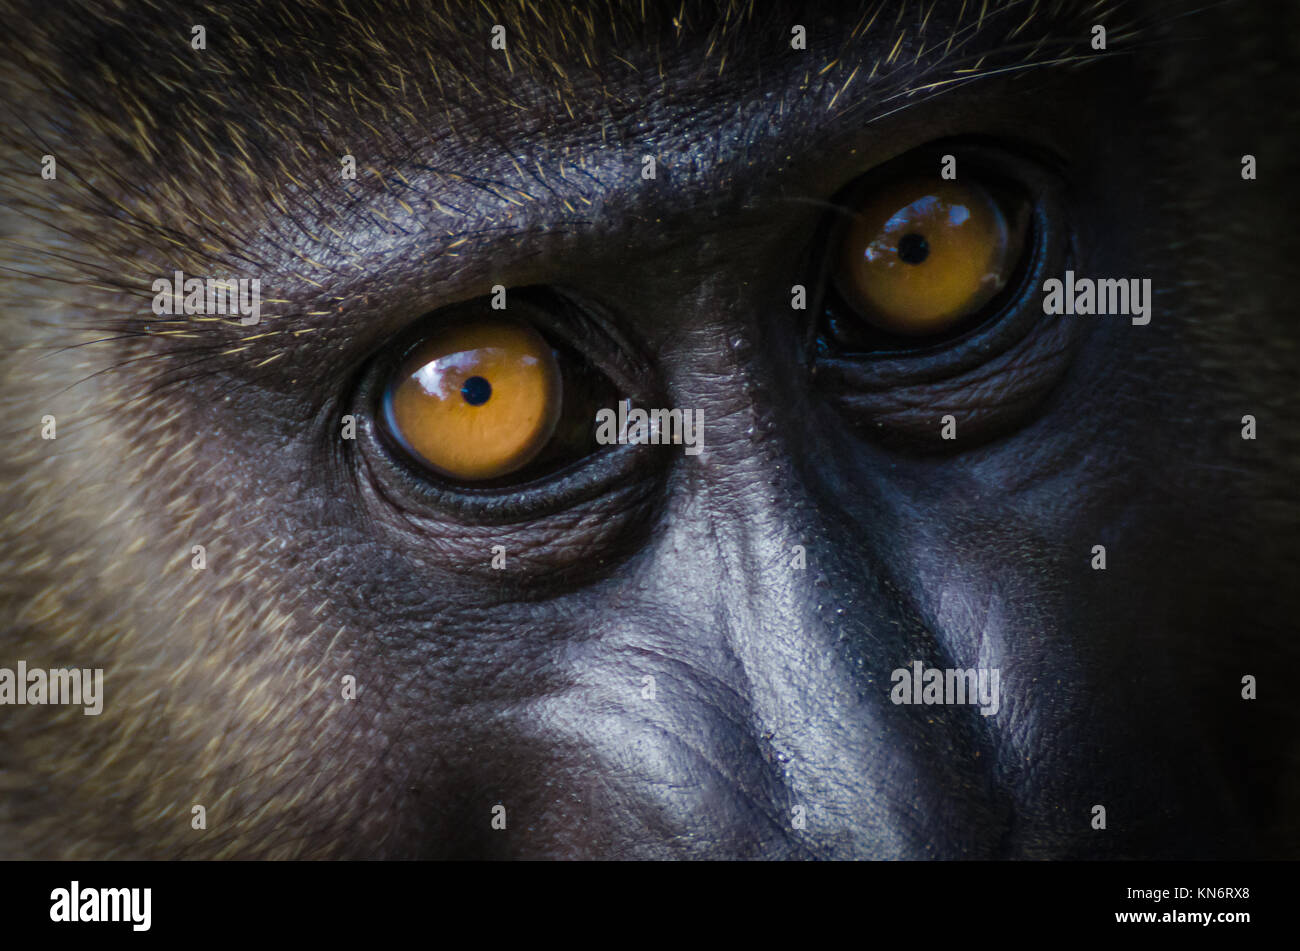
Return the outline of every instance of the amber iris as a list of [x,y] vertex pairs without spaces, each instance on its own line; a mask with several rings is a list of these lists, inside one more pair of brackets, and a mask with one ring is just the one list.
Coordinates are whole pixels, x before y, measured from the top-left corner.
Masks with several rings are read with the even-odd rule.
[[388,429],[409,453],[438,473],[453,480],[470,482],[497,479],[523,468],[548,444],[560,417],[562,394],[560,370],[550,344],[530,326],[507,319],[480,319],[437,330],[411,352],[396,373],[384,399]]
[[924,336],[944,333],[979,311],[1006,286],[1018,262],[1024,238],[1024,224],[1010,223],[996,199],[976,183],[914,179],[892,183],[873,192],[857,209],[844,235],[835,272],[836,286],[843,298],[863,319],[882,332],[904,336]]

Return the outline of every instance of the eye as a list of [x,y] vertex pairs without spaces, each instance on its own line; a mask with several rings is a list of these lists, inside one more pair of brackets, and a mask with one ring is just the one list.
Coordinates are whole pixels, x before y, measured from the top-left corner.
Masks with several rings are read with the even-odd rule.
[[[471,303],[426,321],[386,370],[381,381],[380,429],[388,442],[425,474],[452,483],[488,489],[528,481],[596,451],[594,419],[600,406],[617,406],[618,388],[568,345],[550,341],[532,321],[501,315]],[[520,306],[516,309],[532,313],[536,308]]]
[[832,341],[841,349],[859,351],[918,349],[967,332],[997,311],[996,304],[1008,286],[1014,284],[1026,255],[1031,206],[1013,189],[969,171],[961,182],[941,180],[936,162],[934,176],[900,175],[874,176],[866,188],[856,189],[834,247],[830,249],[831,294],[827,298],[827,330]]
[[[816,324],[813,375],[818,390],[858,428],[877,443],[899,451],[959,453],[981,445],[1028,423],[1064,375],[1086,330],[1081,323],[1043,319],[1041,288],[1046,277],[1064,272],[1074,259],[1069,160],[1048,146],[1022,141],[962,138],[937,141],[892,160],[853,181],[831,200],[834,207],[814,239],[811,280],[821,295],[820,321]],[[939,424],[948,416],[958,425],[956,439],[945,436]],[[954,155],[957,179],[944,179],[939,172]]]
[[454,480],[471,482],[499,478],[525,467],[547,444],[556,429],[562,401],[560,368],[551,348],[536,330],[522,323],[497,318],[443,328],[414,349],[398,369],[384,397],[384,419],[391,434],[405,450],[435,472]]

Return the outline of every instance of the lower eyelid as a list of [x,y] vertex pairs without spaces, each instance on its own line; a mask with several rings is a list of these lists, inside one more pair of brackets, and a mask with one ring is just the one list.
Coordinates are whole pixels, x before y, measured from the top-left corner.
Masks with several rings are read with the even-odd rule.
[[[1080,324],[1069,320],[1042,318],[1024,339],[992,359],[966,371],[940,379],[895,386],[883,385],[874,378],[869,364],[848,360],[821,361],[816,378],[820,392],[853,423],[884,442],[901,441],[919,451],[962,451],[1020,424],[1063,378],[1081,334]],[[955,443],[941,437],[941,420],[946,414],[955,417],[960,437]]]
[[[554,595],[569,586],[582,586],[616,571],[624,559],[637,552],[663,510],[665,485],[664,456],[637,445],[622,446],[603,457],[602,473],[590,474],[576,485],[551,489],[544,505],[531,492],[491,493],[478,497],[437,491],[415,476],[404,477],[394,462],[375,452],[373,426],[359,426],[360,450],[357,505],[365,510],[368,530],[377,534],[389,550],[414,553],[448,578],[474,582],[502,600]],[[509,572],[494,569],[491,556],[498,544],[506,550]]]

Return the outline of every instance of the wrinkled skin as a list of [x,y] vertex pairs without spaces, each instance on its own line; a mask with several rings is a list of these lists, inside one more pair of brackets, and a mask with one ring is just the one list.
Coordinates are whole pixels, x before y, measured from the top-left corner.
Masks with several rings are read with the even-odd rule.
[[[917,38],[925,8],[889,6],[827,73],[864,13],[774,9],[734,22],[700,4],[676,30],[669,15],[594,12],[592,69],[571,40],[563,81],[525,48],[558,49],[567,14],[406,11],[328,17],[319,7],[115,13],[14,6],[5,12],[3,412],[10,424],[0,528],[1,665],[104,667],[105,712],[7,707],[0,721],[0,855],[7,857],[547,857],[987,858],[1297,857],[1296,714],[1289,698],[1297,606],[1297,335],[1288,288],[1294,240],[1282,210],[1296,175],[1280,88],[1295,84],[1281,5],[1231,3],[1182,17],[1178,6],[1113,3],[1100,15],[1120,55],[995,73],[1060,34],[1086,59],[1090,16],[1041,10],[1011,42],[1029,4],[994,11],[963,53],[988,73],[903,98],[893,94],[952,75],[925,51],[977,16],[942,0]],[[1056,227],[1077,274],[1153,280],[1153,320],[1038,318],[1018,349],[955,372],[922,355],[856,383],[809,353],[808,315],[790,311],[832,195],[872,168],[931,142],[972,136],[1062,154]],[[691,458],[674,446],[610,448],[542,487],[501,494],[491,511],[402,474],[377,437],[370,366],[422,314],[487,295],[492,285],[560,287],[614,329],[580,336],[586,358],[620,370],[637,403],[703,409],[706,452]],[[263,325],[158,321],[149,282],[176,270],[262,278]],[[912,664],[1000,669],[1001,710],[891,704],[890,671]],[[510,67],[486,43],[494,22],[510,25]],[[188,26],[207,17],[209,50],[191,51]],[[809,50],[788,50],[789,24],[809,24]],[[35,174],[45,152],[60,156],[58,184]],[[933,439],[945,413],[960,420],[956,442]],[[341,154],[357,155],[357,182],[340,182]],[[1241,180],[1241,154],[1257,155],[1260,180]],[[1260,678],[1259,700],[1240,699],[1245,674]],[[358,417],[357,440],[339,439],[342,415]],[[58,418],[57,440],[38,438],[43,414]],[[1239,438],[1246,413],[1258,418],[1258,440]],[[1107,571],[1089,567],[1095,544],[1108,549]],[[657,179],[641,179],[644,154],[657,156]],[[490,568],[493,545],[506,546],[507,569]],[[192,805],[206,806],[207,829],[191,828]]]

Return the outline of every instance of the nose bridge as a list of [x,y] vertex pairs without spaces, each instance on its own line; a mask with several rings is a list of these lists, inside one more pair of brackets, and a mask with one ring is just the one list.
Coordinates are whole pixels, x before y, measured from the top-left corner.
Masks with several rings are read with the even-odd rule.
[[[829,451],[810,396],[802,388],[788,348],[752,345],[755,329],[739,325],[706,338],[676,337],[664,362],[677,369],[669,385],[677,404],[703,411],[706,437],[704,452],[675,460],[663,527],[650,554],[655,602],[674,604],[678,630],[656,632],[687,659],[685,669],[703,674],[695,694],[706,694],[686,719],[708,718],[710,708],[726,708],[728,721],[748,732],[744,747],[762,758],[763,788],[792,841],[818,854],[883,857],[934,855],[936,838],[959,855],[996,855],[997,836],[973,843],[966,829],[999,829],[1005,818],[990,797],[970,797],[969,789],[988,785],[976,759],[954,754],[972,742],[966,711],[896,706],[890,702],[890,671],[916,659],[935,657],[934,643],[893,590],[863,513],[872,511],[865,492],[853,490],[848,501],[832,482],[839,477],[805,455]],[[918,795],[941,800],[939,828],[920,829],[914,804]]]
[[702,461],[685,497],[674,507],[673,524],[663,540],[660,557],[675,561],[674,574],[685,580],[681,593],[695,605],[695,634],[711,644],[710,656],[726,658],[744,706],[743,716],[783,802],[776,804],[786,820],[789,835],[823,854],[862,854],[857,847],[869,842],[870,855],[900,858],[913,852],[907,816],[898,816],[886,789],[923,781],[910,762],[882,760],[876,753],[889,729],[858,657],[848,648],[857,619],[847,618],[845,604],[865,603],[865,583],[837,591],[817,563],[821,550],[804,496],[788,465],[777,468],[764,447],[755,445],[747,459],[734,458],[745,441],[735,440]]
[[781,749],[792,713],[780,698],[806,695],[809,668],[816,658],[806,645],[824,630],[809,611],[807,570],[791,567],[793,539],[799,535],[786,502],[792,497],[757,433],[761,408],[754,403],[744,369],[726,342],[683,339],[676,344],[683,350],[666,362],[683,369],[671,387],[679,404],[702,411],[705,421],[705,451],[688,457],[679,446],[661,446],[658,451],[682,453],[673,466],[667,511],[644,577],[661,589],[647,592],[649,602],[672,609],[633,621],[645,648],[658,655],[649,668],[660,672],[660,705],[653,714],[693,746],[734,751],[743,761],[731,776],[748,796],[766,800],[758,807],[771,818],[772,832],[788,828],[791,804],[784,774],[789,754]]

